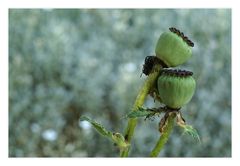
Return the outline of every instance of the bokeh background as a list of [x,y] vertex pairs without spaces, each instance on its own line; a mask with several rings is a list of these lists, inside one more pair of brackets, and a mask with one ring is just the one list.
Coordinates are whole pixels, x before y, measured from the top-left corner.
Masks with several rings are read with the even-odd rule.
[[[137,94],[146,77],[140,77],[145,56],[154,54],[155,46],[160,34],[173,26],[184,32],[195,44],[193,51],[193,57],[181,67],[192,71],[197,82],[197,90],[191,102],[181,110],[188,124],[193,125],[199,132],[202,141],[199,145],[189,137],[182,134],[182,130],[176,127],[160,156],[165,157],[231,157],[231,9],[181,9],[127,10],[93,9],[67,10],[9,9],[9,157],[118,157],[118,151],[109,140],[101,136],[86,122],[79,122],[80,115],[86,115],[98,121],[111,131],[122,132],[126,126],[127,120],[123,118],[131,109]],[[157,129],[159,120],[147,121],[140,119],[134,137],[130,156],[139,157],[147,156],[155,144],[159,136]],[[149,97],[144,106],[152,107],[160,105]]]

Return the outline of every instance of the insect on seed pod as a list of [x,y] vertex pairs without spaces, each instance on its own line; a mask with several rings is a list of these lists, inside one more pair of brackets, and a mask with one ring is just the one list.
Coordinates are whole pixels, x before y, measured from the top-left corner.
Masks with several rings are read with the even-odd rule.
[[158,57],[154,56],[147,56],[145,59],[144,65],[143,66],[142,73],[145,73],[143,74],[148,75],[153,71],[154,67],[155,64],[159,64],[163,67],[167,67]]
[[184,34],[175,28],[171,27],[170,29],[169,27],[170,32],[165,32],[162,34],[161,35],[157,43],[155,50],[156,56],[160,59],[169,67],[174,67],[182,64],[186,62],[192,55],[192,51],[191,47],[195,46],[194,45],[194,44],[188,37],[184,36]]
[[192,78],[193,73],[189,71],[183,70],[163,69],[161,72],[159,77],[157,83],[158,92],[161,98],[162,103],[163,103],[168,107],[174,109],[179,109],[190,101],[195,91],[196,85],[196,83],[193,77]]

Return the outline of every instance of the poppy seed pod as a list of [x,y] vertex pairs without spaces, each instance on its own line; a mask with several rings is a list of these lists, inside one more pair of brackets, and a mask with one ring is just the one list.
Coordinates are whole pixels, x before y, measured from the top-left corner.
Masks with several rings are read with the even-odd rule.
[[160,59],[169,67],[174,67],[180,65],[184,63],[192,56],[192,52],[191,47],[195,46],[194,45],[192,41],[187,38],[189,37],[184,36],[184,34],[175,28],[169,28],[170,32],[165,32],[162,34],[161,35],[157,43],[155,50],[156,56]]
[[157,84],[158,92],[161,98],[162,103],[163,103],[168,107],[174,109],[179,109],[190,101],[194,93],[196,85],[196,83],[193,77],[192,76],[193,73],[189,71],[182,70],[164,69],[163,69],[158,79]]

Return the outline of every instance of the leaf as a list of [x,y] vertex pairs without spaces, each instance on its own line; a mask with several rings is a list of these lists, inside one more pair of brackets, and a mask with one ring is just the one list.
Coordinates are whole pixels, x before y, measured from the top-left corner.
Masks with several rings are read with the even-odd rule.
[[185,126],[182,126],[184,130],[184,133],[182,134],[186,134],[192,136],[190,137],[194,137],[192,138],[198,142],[201,142],[199,135],[196,129],[195,130],[192,126],[188,125],[183,125]]
[[121,151],[122,150],[127,148],[131,145],[125,141],[125,139],[122,134],[118,133],[113,133],[112,136],[112,140],[117,144]]
[[126,116],[128,118],[134,118],[145,117],[149,115],[150,114],[151,114],[153,113],[147,110],[148,109],[144,109],[140,107],[139,106],[138,110],[129,112]]
[[80,117],[80,121],[87,121],[93,125],[93,126],[101,135],[106,136],[110,138],[111,138],[112,134],[112,132],[108,131],[100,124],[93,120],[92,120],[89,118],[85,116],[81,116],[83,117]]
[[118,146],[120,150],[122,150],[128,148],[130,146],[129,143],[126,142],[124,136],[122,134],[118,133],[113,133],[109,131],[108,131],[100,124],[93,120],[92,120],[89,118],[85,116],[81,116],[80,119],[80,121],[87,121],[92,124],[95,129],[102,135],[107,137],[108,138]]
[[183,134],[191,135],[189,136],[194,137],[192,138],[198,142],[201,142],[200,139],[199,135],[196,129],[194,129],[191,125],[187,125],[185,122],[184,118],[182,116],[181,112],[178,112],[176,118],[177,116],[177,123],[179,127],[180,125],[181,129],[182,127],[184,131]]

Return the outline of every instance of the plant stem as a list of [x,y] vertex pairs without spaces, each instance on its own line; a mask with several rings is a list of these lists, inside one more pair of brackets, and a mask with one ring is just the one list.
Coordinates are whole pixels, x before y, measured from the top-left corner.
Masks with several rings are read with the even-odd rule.
[[[137,109],[143,105],[146,98],[149,93],[150,89],[154,86],[153,85],[158,77],[160,71],[162,67],[160,65],[156,65],[154,71],[156,71],[150,74],[140,90],[133,106],[132,110],[134,111],[139,110]],[[129,143],[130,143],[134,133],[135,128],[137,124],[137,119],[135,118],[131,118],[130,120],[129,118],[128,124],[125,131],[125,140]],[[120,154],[121,157],[127,157],[130,149],[129,147],[128,149],[121,151]]]
[[172,130],[174,126],[174,120],[176,115],[174,114],[173,114],[169,116],[166,122],[166,124],[167,122],[166,127],[164,131],[161,135],[157,143],[154,148],[150,154],[150,157],[157,157],[162,149],[163,147],[166,143],[167,142]]

